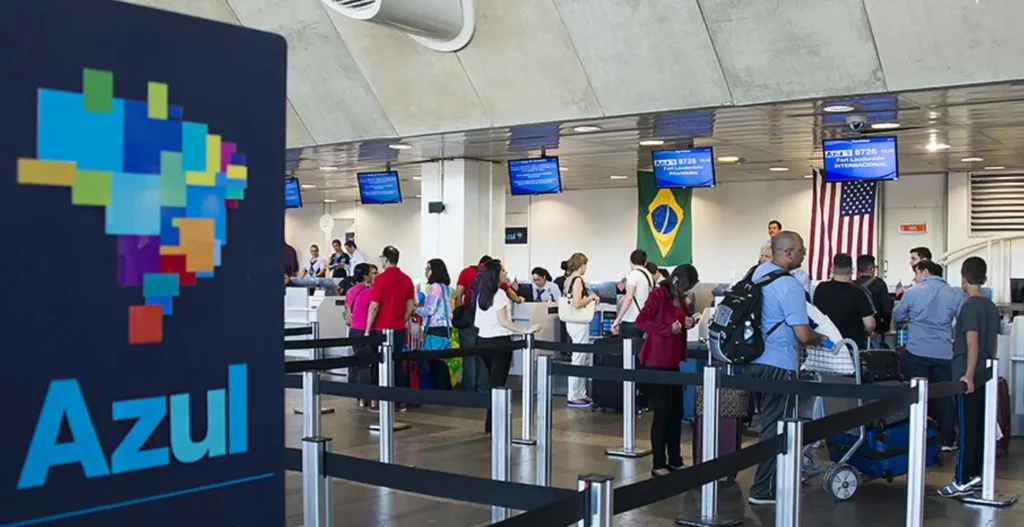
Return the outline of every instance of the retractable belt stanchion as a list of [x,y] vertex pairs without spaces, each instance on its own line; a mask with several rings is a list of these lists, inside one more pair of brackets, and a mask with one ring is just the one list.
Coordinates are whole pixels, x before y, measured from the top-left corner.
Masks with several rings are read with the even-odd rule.
[[[379,440],[380,462],[393,463],[394,445],[393,432],[407,429],[411,426],[406,423],[395,423],[394,418],[394,402],[381,400],[378,404],[379,414],[379,423],[375,425],[370,425],[369,429],[380,433]],[[380,345],[381,363],[379,367],[379,386],[384,387],[394,387],[394,370],[395,366],[394,357],[394,330],[384,330],[384,342]]]
[[[334,413],[336,409],[323,407],[319,403],[314,407],[306,407],[304,401],[303,407],[293,409],[294,414],[302,414],[309,415],[310,409],[319,407],[319,414],[326,414]],[[325,351],[321,348],[315,348],[310,350],[312,360],[318,360],[325,357]],[[312,330],[311,336],[313,340],[319,339],[319,324],[316,320],[309,323]],[[303,375],[303,394],[307,392],[308,375]],[[308,436],[310,435],[304,426],[304,435]],[[319,374],[315,377],[319,380]]]
[[[636,392],[635,384],[632,380],[622,382],[623,402],[623,447],[619,449],[606,449],[606,455],[615,457],[638,458],[651,454],[651,449],[639,449],[635,448]],[[626,337],[623,341],[623,369],[629,371],[635,370],[635,356],[633,352],[633,340]]]
[[778,423],[778,434],[785,434],[785,452],[777,456],[776,479],[776,510],[775,527],[797,527],[800,523],[800,493],[802,481],[801,475],[802,465],[802,422],[796,419],[787,419]]
[[[510,482],[512,424],[511,423],[512,401],[512,392],[508,388],[500,387],[491,389],[491,476],[493,480]],[[509,512],[508,508],[493,506],[491,514],[492,524],[507,519]]]
[[512,439],[513,444],[526,445],[534,445],[538,442],[534,437],[534,394],[536,353],[534,335],[530,334],[526,336],[526,346],[521,350],[522,356],[522,410],[521,437]]
[[[982,475],[982,491],[973,495],[962,498],[963,502],[968,504],[993,507],[1004,507],[1014,504],[1019,498],[1015,495],[999,495],[995,493],[996,471],[996,431],[998,424],[998,361],[993,359],[987,362],[987,366],[991,373],[991,377],[985,385],[984,436]],[[979,389],[983,387],[975,387]]]
[[614,501],[613,478],[608,476],[594,475],[586,475],[578,477],[578,491],[585,492],[585,516],[577,523],[578,527],[612,527],[614,514]]
[[[718,368],[710,366],[704,368],[703,387],[702,392],[703,396],[701,442],[701,462],[706,463],[717,458],[719,439],[719,378],[720,372]],[[676,523],[680,525],[697,526],[733,526],[743,524],[743,519],[728,519],[719,517],[717,511],[718,483],[715,479],[704,485],[701,490],[701,506],[699,518],[692,518],[682,517],[677,519]]]
[[923,527],[924,521],[924,502],[925,476],[927,452],[927,424],[929,387],[927,379],[914,377],[911,381],[911,387],[917,394],[917,401],[911,405],[909,425],[910,429],[907,480],[907,514],[906,523],[907,527]]
[[548,356],[537,356],[537,440],[535,477],[537,486],[550,486],[551,482],[552,450],[552,389],[551,366],[552,358]]
[[321,436],[320,412],[316,411],[320,406],[320,384],[319,373],[314,371],[303,372],[303,435],[302,444],[304,525],[316,527],[326,527],[330,524],[328,518],[330,509],[329,480],[323,472],[323,452],[329,451],[330,439]]

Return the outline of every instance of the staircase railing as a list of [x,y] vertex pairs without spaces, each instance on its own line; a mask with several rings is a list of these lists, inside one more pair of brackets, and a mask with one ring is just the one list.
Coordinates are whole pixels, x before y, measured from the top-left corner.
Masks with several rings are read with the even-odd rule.
[[1012,244],[1014,240],[1024,239],[1024,233],[1011,233],[980,239],[963,247],[949,251],[933,260],[941,265],[948,267],[953,263],[974,255],[979,255],[985,258],[989,271],[989,285],[993,291],[993,300],[998,303],[1011,303],[1010,284],[1013,255]]

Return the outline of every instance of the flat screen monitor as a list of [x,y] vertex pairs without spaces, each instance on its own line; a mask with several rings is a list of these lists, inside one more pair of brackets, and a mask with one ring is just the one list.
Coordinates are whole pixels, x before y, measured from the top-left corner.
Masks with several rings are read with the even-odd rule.
[[715,186],[715,173],[713,149],[709,147],[698,148],[663,150],[656,150],[652,152],[653,165],[655,184],[656,188],[676,188],[709,187]]
[[402,202],[402,196],[397,171],[386,171],[382,172],[359,173],[357,176],[361,202],[364,204],[396,204]]
[[302,208],[302,203],[300,187],[297,178],[290,177],[285,179],[284,183],[285,187],[284,194],[285,208]]
[[561,192],[561,183],[558,157],[543,157],[508,161],[508,168],[510,180],[510,194],[515,195],[557,194]]
[[898,179],[897,148],[896,136],[849,139],[831,139],[823,141],[824,169],[826,181],[834,182],[853,181],[881,181]]

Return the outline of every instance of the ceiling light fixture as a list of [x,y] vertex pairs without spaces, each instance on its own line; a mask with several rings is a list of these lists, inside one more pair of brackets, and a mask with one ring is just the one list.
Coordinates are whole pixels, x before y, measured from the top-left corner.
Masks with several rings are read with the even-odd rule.
[[334,199],[324,199],[323,202],[326,203],[335,203],[338,201]]
[[316,185],[312,184],[302,184],[301,183],[300,188],[305,189],[311,189],[316,188]]
[[717,158],[717,161],[724,163],[734,163],[739,161],[741,159],[737,156],[733,156],[732,155],[728,156],[722,156]]
[[338,167],[334,166],[322,166],[318,168],[320,169],[318,170],[325,171],[334,171],[338,170]]
[[627,176],[621,175],[613,175],[609,177],[611,178],[609,179],[618,180],[622,180],[627,179]]
[[937,143],[933,142],[926,145],[926,149],[931,152],[935,152],[949,149],[950,145],[943,143]]
[[980,157],[965,157],[960,159],[961,162],[980,162],[984,160],[984,158]]
[[412,146],[407,144],[401,143],[396,143],[394,144],[389,144],[388,147],[395,150],[404,150],[412,148]]
[[422,177],[420,176],[413,176],[412,179],[417,181],[422,180]]
[[987,166],[983,168],[986,170],[1002,170],[1006,168],[1005,166]]
[[809,174],[804,176],[804,179],[811,179],[813,176],[813,174]]
[[563,166],[559,166],[559,170],[562,171],[567,171],[569,170],[568,167]]
[[940,114],[936,112],[929,112],[929,118],[932,119],[936,119],[940,117]]
[[879,130],[886,130],[898,128],[901,126],[899,123],[893,122],[883,122],[879,123],[873,123],[871,126],[872,129]]
[[421,196],[422,195],[418,194],[414,196],[417,198],[421,198]]
[[661,146],[666,142],[662,140],[652,139],[650,140],[641,140],[639,143],[640,146]]
[[831,104],[823,107],[823,111],[830,113],[840,113],[853,111],[855,109],[853,106],[845,104]]
[[777,167],[771,167],[768,169],[772,172],[785,172],[789,170],[789,168],[787,167],[775,166]]
[[602,129],[601,127],[594,125],[580,125],[573,128],[574,131],[580,133],[588,133],[601,131]]

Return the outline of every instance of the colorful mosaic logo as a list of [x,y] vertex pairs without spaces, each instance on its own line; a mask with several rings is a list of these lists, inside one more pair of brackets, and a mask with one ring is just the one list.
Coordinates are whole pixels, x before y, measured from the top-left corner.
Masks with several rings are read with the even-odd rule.
[[70,187],[72,205],[105,207],[105,233],[118,237],[118,284],[123,287],[141,287],[145,304],[129,307],[129,344],[159,343],[163,337],[163,316],[172,314],[173,299],[179,296],[181,287],[195,286],[198,279],[212,277],[221,260],[221,249],[227,243],[226,209],[237,207],[247,186],[247,169],[244,155],[236,151],[236,144],[221,141],[221,137],[210,133],[206,124],[183,121],[183,108],[168,105],[168,85],[149,81],[147,102],[115,98],[113,72],[84,69],[82,93],[40,88],[38,94],[36,159],[19,158],[16,176],[19,184]]

